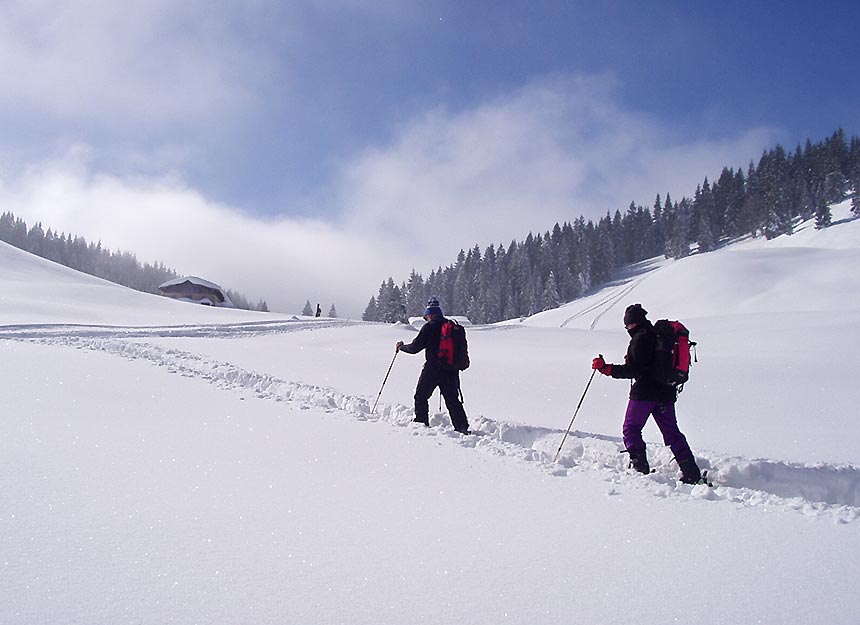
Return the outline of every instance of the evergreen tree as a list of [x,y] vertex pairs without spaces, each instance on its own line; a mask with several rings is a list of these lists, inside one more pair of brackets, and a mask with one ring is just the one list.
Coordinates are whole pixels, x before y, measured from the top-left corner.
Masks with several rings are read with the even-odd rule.
[[389,277],[388,280],[381,284],[377,300],[377,316],[379,320],[388,323],[394,323],[405,320],[406,315],[405,302],[402,295],[402,289],[394,283],[393,278]]
[[240,294],[227,289],[225,293],[230,300],[237,308],[245,309],[249,309],[250,307],[246,299]]
[[712,222],[717,240],[739,236],[738,221],[743,194],[743,174],[741,170],[736,173],[733,168],[724,167],[719,178],[712,188],[713,206],[712,204],[713,215]]
[[620,264],[628,264],[633,262],[636,255],[635,250],[637,245],[635,228],[632,226],[635,220],[636,206],[634,202],[631,202],[624,217],[622,219],[620,211],[616,210],[611,222],[607,218],[607,224],[610,231],[610,237],[617,255],[616,261]]
[[371,297],[362,317],[363,321],[380,321],[378,312],[376,299],[375,297]]
[[850,144],[847,167],[850,189],[852,196],[852,211],[856,216],[860,216],[860,138],[856,137],[852,137]]
[[825,178],[825,196],[828,204],[834,204],[840,202],[844,199],[847,190],[849,163],[849,145],[845,138],[844,130],[840,127],[832,136],[825,141],[822,158],[824,162]]
[[503,290],[496,278],[497,270],[497,256],[494,245],[490,245],[484,252],[483,262],[479,264],[477,279],[477,306],[473,306],[478,314],[474,317],[469,313],[469,319],[477,323],[489,323],[501,320],[502,308],[501,294]]
[[339,317],[338,316],[337,311],[334,303],[333,303],[330,308],[328,313],[328,317],[335,318]]
[[593,267],[595,260],[594,252],[596,244],[595,241],[595,230],[593,222],[589,221],[586,223],[584,219],[580,219],[581,227],[579,234],[579,243],[582,249],[581,255],[580,272],[580,279],[584,293],[589,291],[594,284],[594,272]]
[[558,291],[554,273],[550,272],[544,288],[542,299],[543,306],[542,310],[548,310],[557,308],[561,303]]
[[532,270],[524,246],[512,244],[513,251],[508,254],[512,257],[512,283],[510,307],[510,312],[514,318],[534,313],[531,309],[531,294],[533,281]]
[[848,150],[844,137],[844,133],[840,129],[823,144],[814,145],[807,141],[804,157],[804,172],[807,178],[806,189],[815,218],[816,227],[821,228],[829,226],[831,221],[830,204],[841,201],[845,197],[846,181],[843,169],[848,161]]
[[653,207],[653,226],[652,230],[653,234],[653,252],[655,255],[664,253],[665,249],[665,227],[662,204],[660,194],[657,194]]
[[682,200],[673,207],[673,227],[670,241],[669,242],[669,257],[677,259],[684,258],[690,254],[691,234],[692,229],[691,224],[692,217],[690,203],[686,198],[682,198]]
[[715,204],[709,182],[706,177],[703,184],[698,190],[694,200],[695,208],[694,213],[697,220],[697,228],[696,226],[698,249],[698,253],[705,253],[716,249],[716,237],[714,232],[713,217],[715,210]]
[[758,173],[754,165],[751,161],[748,167],[746,179],[746,192],[742,201],[739,219],[739,235],[748,234],[754,237],[757,236],[759,227],[762,221],[760,218],[760,206],[763,204]]
[[721,186],[720,197],[722,201],[724,215],[721,236],[732,238],[738,237],[746,233],[741,224],[746,183],[743,170],[739,168],[733,175],[731,180],[724,180]]
[[406,286],[405,295],[405,302],[406,308],[409,314],[414,315],[420,314],[423,310],[429,297],[423,277],[419,274],[413,268]]
[[314,316],[314,312],[315,312],[309,300],[306,300],[306,302],[303,308],[302,313],[303,316]]
[[472,296],[467,304],[466,313],[467,318],[477,323],[485,323],[487,315],[484,304],[476,297]]
[[487,305],[488,322],[500,321],[515,316],[508,314],[507,307],[511,299],[510,262],[505,247],[500,242],[495,253],[495,268],[490,279],[487,296],[490,301]]
[[612,223],[608,214],[601,219],[593,233],[589,248],[590,255],[593,260],[592,267],[592,281],[596,284],[601,284],[608,281],[616,265],[616,252],[614,238],[612,234]]
[[829,227],[832,223],[832,214],[830,205],[825,203],[817,208],[815,214],[815,225],[816,229],[823,229]]
[[25,249],[29,252],[41,257],[44,257],[44,246],[45,234],[40,221],[32,226],[27,235],[26,245]]
[[8,212],[4,212],[0,217],[0,240],[11,244],[14,230],[14,217],[12,213]]
[[660,213],[662,226],[663,242],[663,246],[662,251],[665,257],[669,258],[673,257],[671,248],[677,219],[677,212],[668,192],[667,194],[663,208]]
[[763,225],[765,237],[771,239],[784,234],[792,234],[793,230],[792,219],[793,214],[790,198],[789,167],[785,152],[782,146],[777,145],[775,149],[763,156],[759,164],[758,171],[763,188],[762,200],[764,203],[765,217]]

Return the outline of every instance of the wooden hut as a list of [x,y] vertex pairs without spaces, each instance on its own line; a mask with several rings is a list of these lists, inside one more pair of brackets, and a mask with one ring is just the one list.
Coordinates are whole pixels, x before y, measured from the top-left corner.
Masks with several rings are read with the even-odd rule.
[[224,290],[216,284],[195,276],[185,276],[164,283],[159,286],[159,292],[164,296],[188,302],[206,305],[232,308],[233,304]]

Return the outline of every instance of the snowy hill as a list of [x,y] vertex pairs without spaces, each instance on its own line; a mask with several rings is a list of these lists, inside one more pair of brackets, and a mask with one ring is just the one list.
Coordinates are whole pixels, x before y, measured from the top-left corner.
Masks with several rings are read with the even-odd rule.
[[[476,436],[454,434],[444,412],[431,415],[431,429],[411,424],[411,399],[422,356],[394,355],[394,342],[414,337],[415,327],[287,317],[190,305],[130,291],[0,245],[0,368],[5,387],[0,404],[0,597],[0,624],[113,623],[561,623],[855,623],[860,605],[855,583],[860,575],[860,394],[850,357],[860,346],[859,221],[847,221],[844,206],[833,213],[836,226],[821,232],[804,225],[792,238],[746,241],[707,255],[645,263],[597,294],[522,321],[468,328],[473,365],[463,376],[465,403]],[[619,435],[628,385],[596,376],[557,464],[553,457],[591,373],[589,360],[599,352],[617,363],[628,341],[620,322],[624,307],[636,300],[658,317],[682,318],[699,342],[698,361],[678,405],[679,421],[700,461],[715,476],[716,488],[678,484],[676,466],[652,425],[645,429],[654,473],[644,477],[627,471]],[[392,368],[375,414],[370,412],[389,364]]]
[[649,303],[648,309],[652,318],[667,317],[688,319],[769,313],[810,312],[836,313],[860,309],[860,274],[852,269],[860,266],[860,220],[850,220],[850,204],[846,202],[833,208],[835,227],[816,231],[810,221],[802,224],[792,236],[782,236],[770,241],[760,238],[743,241],[717,251],[676,261],[658,259],[638,264],[608,288],[555,309],[529,317],[524,323],[531,326],[595,329],[616,329],[625,307],[634,300]]

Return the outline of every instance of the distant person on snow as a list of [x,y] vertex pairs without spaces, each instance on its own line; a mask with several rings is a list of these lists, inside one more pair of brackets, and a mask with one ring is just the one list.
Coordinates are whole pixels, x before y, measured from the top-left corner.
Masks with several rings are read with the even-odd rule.
[[316,308],[315,317],[317,318],[321,317],[321,308],[319,303],[318,303]]
[[438,299],[434,297],[429,300],[423,316],[426,322],[412,342],[405,345],[403,341],[396,342],[396,351],[412,354],[425,350],[425,364],[419,377],[414,396],[415,422],[429,426],[429,399],[437,387],[439,387],[449,412],[454,429],[461,434],[469,434],[469,423],[459,394],[460,390],[459,371],[440,367],[438,360],[438,355],[442,326],[445,321]]
[[695,484],[701,481],[701,473],[686,439],[678,427],[675,413],[676,391],[674,387],[656,380],[652,374],[656,350],[656,334],[653,326],[646,317],[647,313],[640,304],[632,304],[625,311],[623,322],[631,338],[625,358],[625,364],[607,364],[601,356],[593,359],[592,368],[605,375],[620,379],[633,379],[623,427],[623,440],[630,457],[630,466],[643,474],[648,474],[650,469],[646,454],[646,445],[642,437],[642,431],[648,419],[652,414],[663,436],[664,442],[672,451],[682,473],[681,482]]

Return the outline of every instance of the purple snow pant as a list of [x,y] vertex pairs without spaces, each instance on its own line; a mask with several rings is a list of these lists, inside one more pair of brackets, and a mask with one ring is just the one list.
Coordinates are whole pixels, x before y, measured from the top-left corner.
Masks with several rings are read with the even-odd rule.
[[631,452],[644,451],[646,446],[642,436],[642,431],[649,417],[653,414],[656,423],[662,433],[665,445],[669,446],[676,460],[680,462],[693,458],[692,452],[683,433],[679,430],[676,419],[674,403],[664,403],[656,401],[630,399],[628,405],[623,426],[623,439],[626,449]]

